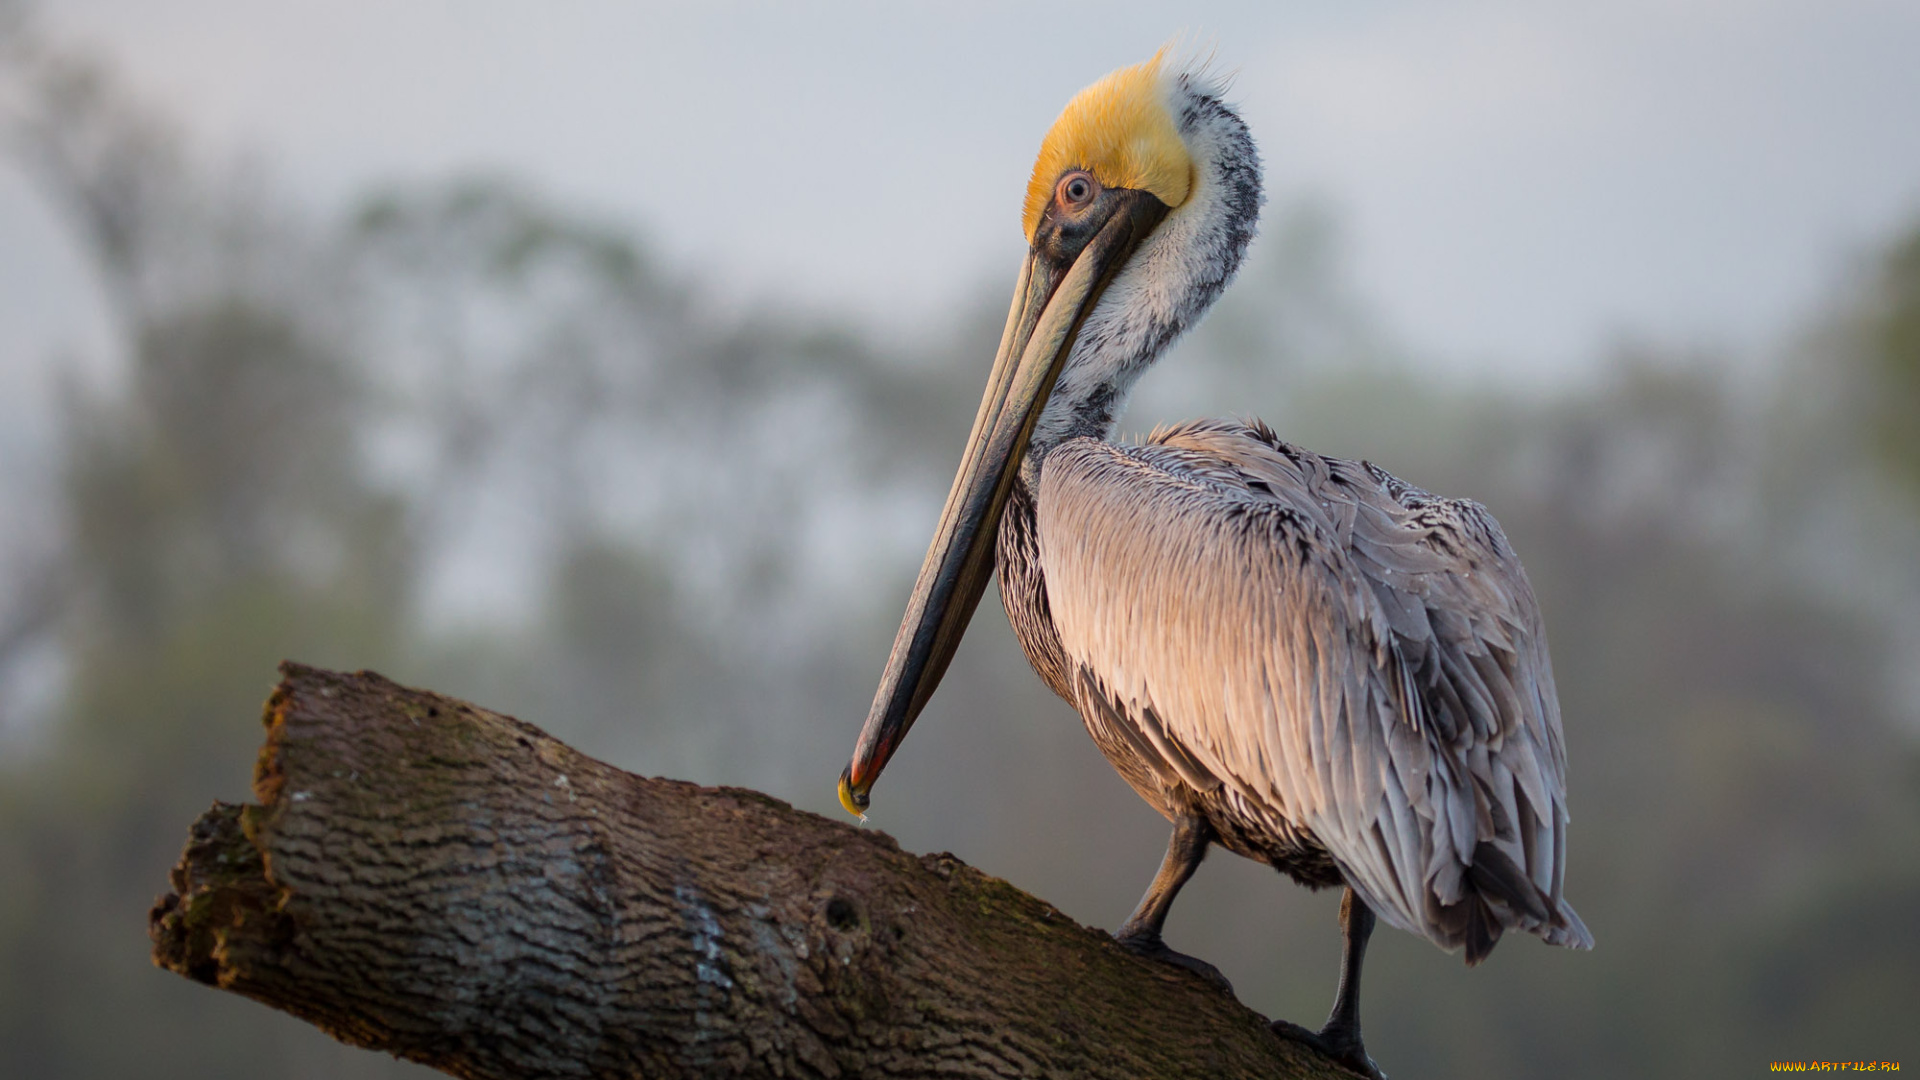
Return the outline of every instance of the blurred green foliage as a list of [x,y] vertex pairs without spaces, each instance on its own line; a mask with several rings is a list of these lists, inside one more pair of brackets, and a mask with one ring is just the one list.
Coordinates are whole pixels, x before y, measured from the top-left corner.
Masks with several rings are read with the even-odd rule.
[[1894,246],[1885,258],[1872,289],[1865,318],[1867,371],[1861,373],[1871,406],[1870,418],[1877,450],[1916,495],[1920,498],[1920,231]]
[[[756,786],[825,814],[974,406],[1003,298],[982,297],[910,356],[878,349],[848,330],[771,314],[720,315],[631,236],[492,180],[382,193],[335,229],[268,212],[186,172],[149,120],[93,80],[58,65],[21,76],[41,96],[22,142],[98,264],[129,348],[121,380],[69,396],[58,450],[59,542],[1,598],[0,673],[53,662],[62,688],[39,741],[0,767],[0,1059],[8,1076],[377,1076],[418,1070],[342,1047],[279,1014],[150,968],[143,917],[194,816],[213,798],[245,798],[258,708],[280,658],[386,673],[517,712],[595,754],[637,771]],[[1591,955],[1511,940],[1477,971],[1403,934],[1377,936],[1365,1000],[1370,1047],[1394,1072],[1427,1076],[1747,1076],[1777,1057],[1919,1060],[1920,767],[1910,702],[1890,676],[1914,659],[1913,514],[1890,511],[1888,492],[1920,481],[1920,230],[1895,243],[1823,331],[1762,385],[1720,359],[1623,349],[1607,379],[1541,401],[1484,385],[1436,386],[1342,284],[1332,217],[1311,207],[1276,211],[1267,247],[1205,327],[1149,378],[1129,423],[1141,429],[1195,409],[1256,411],[1304,446],[1376,460],[1416,483],[1488,503],[1523,554],[1547,614],[1567,725],[1574,818],[1567,889],[1599,940]],[[877,797],[875,820],[913,850],[949,849],[1095,925],[1118,925],[1157,864],[1165,826],[1111,774],[1069,711],[1039,686],[991,603]],[[1252,865],[1219,854],[1173,911],[1174,944],[1219,963],[1253,1007],[1310,1022],[1331,1002],[1338,945],[1332,895],[1309,896]]]

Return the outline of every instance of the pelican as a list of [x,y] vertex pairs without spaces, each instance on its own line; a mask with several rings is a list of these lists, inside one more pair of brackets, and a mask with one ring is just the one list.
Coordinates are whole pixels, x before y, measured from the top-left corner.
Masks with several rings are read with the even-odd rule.
[[1342,887],[1343,957],[1334,1009],[1318,1032],[1277,1020],[1274,1028],[1369,1076],[1380,1076],[1362,1043],[1358,998],[1362,960],[1376,917],[1479,963],[1510,928],[1561,946],[1591,948],[1591,935],[1562,895],[1567,821],[1564,742],[1542,617],[1520,562],[1495,519],[1478,503],[1435,497],[1370,464],[1322,456],[1287,444],[1261,423],[1199,420],[1157,430],[1141,444],[1112,442],[1116,416],[1136,379],[1218,296],[1242,262],[1262,201],[1259,157],[1246,125],[1203,72],[1173,70],[1163,50],[1145,63],[1115,71],[1074,97],[1044,138],[1022,208],[1028,253],[966,449],[838,795],[850,813],[865,811],[873,785],[936,688],[996,567],[1005,612],[1036,674],[1075,709],[1112,767],[1174,827],[1161,868],[1115,939],[1130,951],[1220,978],[1211,966],[1168,949],[1161,933],[1171,903],[1213,845],[1269,865],[1308,888]]

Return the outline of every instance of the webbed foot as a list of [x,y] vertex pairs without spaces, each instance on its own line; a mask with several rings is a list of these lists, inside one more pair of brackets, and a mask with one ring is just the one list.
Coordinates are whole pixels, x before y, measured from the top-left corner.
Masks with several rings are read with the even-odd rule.
[[1139,957],[1178,966],[1194,973],[1228,995],[1233,996],[1233,986],[1215,966],[1205,961],[1173,950],[1167,946],[1158,934],[1141,933],[1129,934],[1124,932],[1114,939],[1123,948]]
[[1277,1035],[1313,1048],[1324,1056],[1369,1080],[1386,1080],[1386,1076],[1366,1053],[1357,1031],[1350,1029],[1339,1029],[1330,1024],[1318,1033],[1285,1020],[1273,1020],[1269,1026]]

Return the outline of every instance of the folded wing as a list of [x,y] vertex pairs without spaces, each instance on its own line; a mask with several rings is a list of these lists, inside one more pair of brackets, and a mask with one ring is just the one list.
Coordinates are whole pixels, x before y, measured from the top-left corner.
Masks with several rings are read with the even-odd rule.
[[1436,498],[1368,464],[1327,458],[1291,447],[1260,426],[1205,420],[1158,432],[1140,447],[1071,439],[1046,457],[1038,500],[1040,552],[1054,622],[1071,661],[1097,674],[1124,716],[1155,718],[1144,745],[1171,744],[1181,773],[1197,770],[1227,790],[1238,814],[1277,830],[1307,833],[1324,846],[1349,883],[1384,920],[1480,960],[1507,927],[1529,930],[1553,943],[1588,948],[1591,936],[1562,896],[1567,821],[1564,748],[1542,618],[1521,566],[1494,519],[1476,503]]

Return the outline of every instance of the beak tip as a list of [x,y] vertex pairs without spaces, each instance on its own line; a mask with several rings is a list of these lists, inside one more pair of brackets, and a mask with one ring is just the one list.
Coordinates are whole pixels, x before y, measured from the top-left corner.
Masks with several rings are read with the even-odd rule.
[[870,796],[865,792],[856,792],[853,787],[851,776],[851,764],[842,773],[839,780],[837,793],[841,804],[848,813],[864,819],[866,810],[870,803]]

